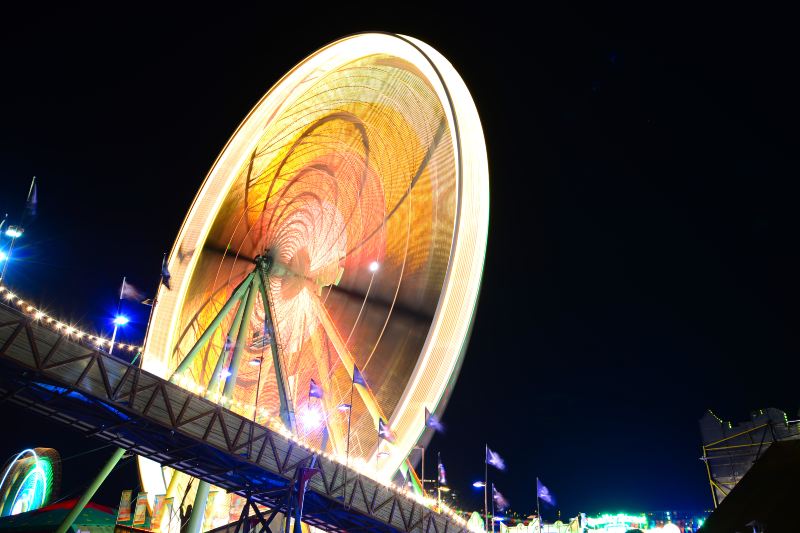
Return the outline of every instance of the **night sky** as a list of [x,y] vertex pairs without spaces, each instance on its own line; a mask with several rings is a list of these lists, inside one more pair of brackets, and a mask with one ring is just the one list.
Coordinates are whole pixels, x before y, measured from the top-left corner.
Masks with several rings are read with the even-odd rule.
[[[162,253],[169,250],[188,207],[217,154],[247,112],[285,71],[321,46],[344,35],[365,30],[393,31],[419,37],[443,53],[463,75],[481,114],[490,158],[491,220],[485,275],[471,342],[444,420],[448,432],[433,439],[428,462],[440,451],[453,486],[467,505],[477,509],[483,498],[468,487],[483,475],[484,442],[504,456],[509,470],[493,477],[516,511],[535,509],[535,475],[558,496],[563,517],[581,511],[699,509],[711,507],[696,421],[709,407],[726,419],[746,419],[750,410],[774,405],[796,415],[798,332],[798,158],[797,39],[791,13],[732,11],[730,5],[703,12],[675,7],[655,11],[533,7],[531,16],[491,2],[484,11],[458,15],[399,3],[391,13],[330,2],[318,16],[305,3],[289,3],[282,11],[255,7],[170,10],[130,6],[128,12],[72,7],[6,12],[0,39],[0,209],[15,221],[21,214],[31,175],[39,177],[39,217],[28,229],[8,283],[55,314],[109,332],[121,277],[151,292],[157,283]],[[5,404],[0,459],[26,446],[55,446],[65,458],[102,445]],[[64,493],[77,491],[111,452],[110,448],[64,461]],[[121,488],[136,488],[136,475],[131,462],[116,473],[95,499],[116,506]],[[138,319],[125,332],[132,341],[142,338],[147,309],[130,309]]]

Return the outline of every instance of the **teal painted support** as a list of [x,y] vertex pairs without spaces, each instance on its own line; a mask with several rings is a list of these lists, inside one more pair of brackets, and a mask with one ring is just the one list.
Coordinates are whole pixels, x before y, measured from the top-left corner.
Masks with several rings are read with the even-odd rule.
[[295,416],[292,403],[287,392],[287,383],[284,377],[277,344],[276,335],[276,330],[272,316],[271,305],[266,292],[267,282],[263,271],[259,266],[259,280],[258,285],[260,290],[265,312],[265,320],[267,328],[269,332],[271,353],[276,376],[277,385],[279,396],[280,414],[285,426],[292,432],[296,431],[295,422]]
[[247,333],[250,323],[256,295],[257,291],[258,278],[252,275],[252,290],[249,290],[245,301],[243,315],[239,329],[230,365],[228,370],[229,374],[226,379],[225,385],[223,389],[223,397],[232,398],[238,374],[238,370],[241,362],[241,357],[247,342]]
[[194,501],[192,507],[192,511],[186,531],[188,533],[200,533],[202,529],[205,514],[205,510],[208,498],[210,488],[210,484],[205,481],[199,481]]
[[123,456],[126,450],[122,448],[118,448],[110,458],[77,502],[64,519],[56,530],[56,533],[65,533],[70,530],[75,520],[83,510],[110,473],[119,462]]
[[[225,344],[222,349],[219,356],[214,370],[208,385],[206,396],[210,397],[217,389],[227,356],[229,348],[229,344],[237,333],[241,323],[245,305],[243,300],[249,292],[246,293],[241,300],[233,322],[227,335]],[[254,290],[251,283],[246,291],[250,291]]]
[[241,299],[245,291],[250,285],[254,277],[254,272],[251,272],[240,284],[211,323],[201,335],[189,352],[188,352],[170,378],[188,369],[192,362],[203,346],[207,343],[211,336],[236,303]]

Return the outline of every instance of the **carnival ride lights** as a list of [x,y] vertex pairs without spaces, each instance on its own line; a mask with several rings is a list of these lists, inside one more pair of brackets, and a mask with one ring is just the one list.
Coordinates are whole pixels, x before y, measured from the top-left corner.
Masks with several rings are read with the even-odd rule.
[[[461,362],[474,311],[482,272],[488,227],[488,169],[480,120],[466,86],[447,60],[423,42],[407,37],[388,34],[359,34],[324,47],[296,66],[252,109],[219,156],[196,197],[168,258],[171,290],[160,288],[143,354],[143,368],[266,425],[302,445],[388,485],[425,429],[424,411],[443,407]],[[140,471],[145,490],[192,502],[188,476],[140,459]],[[377,421],[386,421],[396,441],[380,441]],[[311,378],[322,388],[321,398],[309,396]],[[399,488],[395,489],[431,506],[435,501]],[[356,366],[365,377],[366,385],[353,386]],[[319,423],[310,422],[310,406],[319,410]]]
[[626,530],[635,527],[643,527],[647,525],[647,519],[645,515],[632,515],[625,513],[619,513],[615,514],[607,513],[593,517],[587,517],[586,521],[589,528],[594,529],[613,527],[618,526],[622,527]]
[[48,448],[37,448],[24,450],[10,459],[3,469],[0,479],[0,516],[14,515],[37,509],[46,505],[50,500],[58,486],[60,479],[60,456],[56,450]]

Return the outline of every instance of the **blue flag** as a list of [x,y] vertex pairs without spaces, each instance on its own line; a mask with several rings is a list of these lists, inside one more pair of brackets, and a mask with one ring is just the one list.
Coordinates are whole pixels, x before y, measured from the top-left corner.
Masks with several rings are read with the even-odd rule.
[[442,462],[440,453],[437,453],[438,465],[438,483],[441,485],[447,485],[446,476],[446,472],[444,466]]
[[171,290],[170,283],[171,274],[168,269],[166,255],[165,253],[162,262],[161,277],[161,281],[168,290]]
[[437,432],[444,432],[444,427],[436,416],[429,411],[426,406],[425,411],[425,423],[426,427],[433,429]]
[[486,462],[499,470],[504,471],[506,467],[504,462],[502,458],[495,452],[490,449],[486,445]]
[[552,506],[556,506],[556,502],[555,498],[546,486],[543,485],[537,477],[537,498]]
[[394,437],[391,432],[387,424],[383,420],[379,418],[378,425],[378,436],[383,439],[391,443],[395,442],[394,441]]
[[318,385],[316,383],[312,378],[309,385],[309,397],[314,398],[323,399],[323,392],[322,388]]
[[509,503],[505,498],[494,486],[492,483],[492,496],[495,502],[498,509],[502,511],[509,507]]
[[359,385],[366,387],[368,385],[367,384],[363,376],[357,367],[357,366],[354,365],[353,378],[353,383]]

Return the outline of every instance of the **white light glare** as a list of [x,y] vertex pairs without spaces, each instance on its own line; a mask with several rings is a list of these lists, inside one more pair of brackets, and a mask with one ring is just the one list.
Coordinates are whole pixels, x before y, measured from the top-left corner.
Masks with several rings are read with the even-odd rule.
[[9,226],[9,227],[6,231],[6,236],[13,238],[20,238],[23,232],[22,228],[21,228],[17,226]]
[[369,266],[369,269],[371,272],[375,272],[379,270],[380,266],[378,262],[376,261],[372,261]]
[[318,409],[311,408],[307,408],[301,413],[300,418],[305,430],[308,431],[312,431],[318,429],[322,425],[323,419],[322,415]]

